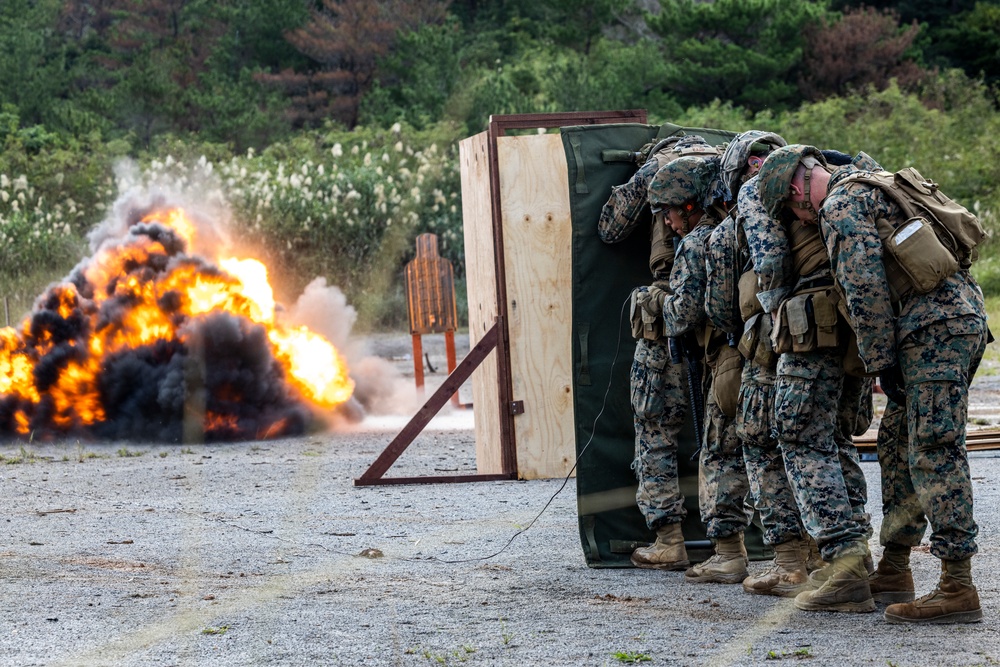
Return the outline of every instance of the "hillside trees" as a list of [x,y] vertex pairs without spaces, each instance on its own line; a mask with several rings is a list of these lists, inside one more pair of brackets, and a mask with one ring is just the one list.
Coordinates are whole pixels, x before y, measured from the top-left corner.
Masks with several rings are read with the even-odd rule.
[[300,24],[307,17],[304,0],[261,0],[252,4],[231,0],[143,0],[140,12],[133,0],[69,0],[64,4],[58,26],[70,52],[69,72],[71,83],[67,95],[74,102],[78,127],[69,128],[78,132],[93,124],[105,132],[131,131],[144,146],[163,132],[200,132],[216,139],[244,146],[275,138],[281,131],[269,117],[269,107],[281,106],[280,100],[270,97],[252,81],[251,72],[263,63],[286,67],[298,62],[299,57],[280,37],[282,30]]
[[26,125],[44,124],[53,121],[58,107],[58,99],[64,84],[65,54],[61,42],[53,29],[60,5],[59,0],[4,0],[0,5],[0,103],[16,108],[22,123]]
[[661,57],[666,61],[667,70],[661,84],[664,91],[672,93],[682,105],[702,105],[717,99],[727,100],[755,111],[767,107],[786,108],[798,102],[798,94],[795,82],[803,55],[804,29],[819,20],[824,10],[821,3],[796,0],[718,0],[709,4],[690,0],[661,0],[661,12],[646,16],[647,24],[661,39]]
[[936,33],[937,41],[926,48],[931,56],[959,66],[971,77],[982,77],[987,84],[993,86],[1000,84],[1000,3],[976,2],[974,9],[952,16]]
[[871,85],[883,90],[894,77],[905,88],[910,88],[927,75],[907,54],[920,30],[917,22],[900,29],[898,14],[890,10],[881,11],[868,7],[849,9],[839,18],[821,17],[818,22],[807,27],[804,33],[808,47],[805,52],[799,82],[799,89],[805,98],[812,101],[843,94]]
[[290,103],[286,117],[296,127],[313,126],[330,117],[350,127],[356,126],[361,99],[371,86],[379,59],[390,53],[400,30],[412,30],[424,24],[443,21],[445,14],[446,0],[322,0],[322,8],[311,9],[311,21],[305,25],[286,33],[286,39],[301,53],[310,59],[313,65],[304,71],[284,70],[279,73],[261,73],[257,79],[282,89]]

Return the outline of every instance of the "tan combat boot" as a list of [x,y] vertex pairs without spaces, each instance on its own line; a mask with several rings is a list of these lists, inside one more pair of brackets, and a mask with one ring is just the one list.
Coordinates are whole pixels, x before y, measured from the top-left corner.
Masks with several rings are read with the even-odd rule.
[[810,574],[815,571],[824,568],[827,564],[822,558],[817,543],[807,532],[800,543],[803,550],[803,557],[805,561],[806,570]]
[[[811,589],[813,590],[817,589],[832,575],[833,571],[829,568],[829,564],[824,561],[824,565],[815,570],[810,571],[806,587],[807,590]],[[870,577],[875,571],[875,565],[872,557],[870,553],[862,558],[862,566]]]
[[911,602],[890,605],[885,611],[884,618],[888,623],[913,623],[936,624],[971,623],[982,621],[982,612],[977,591],[971,580],[971,558],[957,561],[942,561],[942,573],[937,588],[931,593]]
[[887,544],[875,572],[869,576],[869,586],[873,597],[876,601],[886,603],[894,603],[909,602],[914,599],[914,584],[909,563],[911,550],[909,546]]
[[692,567],[685,572],[686,581],[694,583],[719,583],[732,584],[742,582],[748,575],[747,567],[748,563],[747,553],[744,545],[742,532],[738,532],[733,535],[718,539],[715,546],[716,553],[706,561]]
[[863,556],[842,556],[834,560],[820,572],[828,572],[827,576],[818,589],[803,592],[797,595],[794,602],[797,609],[808,611],[821,611],[862,613],[875,611],[875,604],[868,585],[868,573],[865,567]]
[[806,569],[806,562],[803,556],[802,540],[794,539],[774,546],[775,555],[774,564],[759,575],[747,577],[743,582],[743,587],[746,592],[754,594],[772,595],[782,597],[794,597],[805,589],[808,576]]
[[685,546],[680,523],[673,523],[658,528],[656,540],[649,546],[635,549],[630,560],[636,567],[679,571],[688,568],[690,564]]

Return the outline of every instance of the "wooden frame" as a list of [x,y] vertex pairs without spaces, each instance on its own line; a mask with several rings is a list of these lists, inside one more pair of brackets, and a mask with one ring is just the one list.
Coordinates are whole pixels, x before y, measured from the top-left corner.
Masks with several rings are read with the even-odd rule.
[[[556,411],[563,423],[572,412],[569,267],[557,263],[544,268],[530,259],[518,264],[518,271],[543,271],[519,286],[508,283],[508,255],[517,255],[533,244],[554,247],[545,232],[569,230],[568,187],[562,143],[547,139],[558,135],[513,137],[501,147],[501,139],[513,130],[611,123],[646,123],[646,110],[541,114],[493,115],[486,131],[460,142],[469,308],[470,353],[355,484],[359,485],[480,481],[563,476],[572,471],[574,437],[548,422],[546,413]],[[473,379],[476,438],[477,475],[389,478],[382,476],[466,379]],[[526,414],[522,421],[527,436],[570,446],[565,452],[526,450],[519,469],[516,416]],[[538,334],[536,324],[558,315],[563,318],[562,336]],[[540,360],[511,347],[512,329],[516,336],[533,335],[530,347],[543,356]],[[570,258],[568,231],[562,251]],[[538,185],[542,180],[554,185],[544,192]],[[566,369],[543,355],[559,357]],[[565,284],[550,284],[564,273]],[[517,233],[505,239],[505,232],[514,229]],[[504,179],[502,167],[512,176]],[[523,207],[516,203],[524,195]]]

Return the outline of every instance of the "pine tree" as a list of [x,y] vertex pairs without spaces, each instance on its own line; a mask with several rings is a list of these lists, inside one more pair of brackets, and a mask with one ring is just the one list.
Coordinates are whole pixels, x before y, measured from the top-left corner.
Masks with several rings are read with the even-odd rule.
[[927,72],[905,56],[921,29],[916,21],[905,27],[900,27],[898,14],[891,10],[880,11],[870,7],[864,7],[857,9],[847,9],[839,21],[831,22],[825,18],[807,29],[807,41],[811,46],[805,53],[799,87],[804,97],[810,100],[818,100],[829,96],[840,95],[872,85],[879,90],[884,89],[894,77],[903,89],[911,87],[926,76]]
[[357,123],[360,99],[373,83],[379,59],[389,53],[396,42],[398,30],[411,30],[423,24],[444,20],[447,2],[443,0],[323,0],[322,8],[312,10],[312,19],[306,26],[286,33],[286,40],[314,63],[307,71],[285,70],[279,73],[260,74],[257,79],[282,89],[290,99],[289,120],[296,126],[316,125],[324,119],[332,118],[351,128]]

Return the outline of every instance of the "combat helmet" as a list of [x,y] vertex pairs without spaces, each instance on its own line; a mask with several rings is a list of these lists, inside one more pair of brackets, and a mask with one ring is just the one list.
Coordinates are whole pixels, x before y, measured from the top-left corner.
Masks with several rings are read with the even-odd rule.
[[655,212],[661,209],[690,205],[685,211],[684,217],[695,208],[707,210],[714,202],[726,200],[726,192],[721,180],[719,157],[706,158],[691,156],[685,156],[672,161],[659,169],[648,186],[648,198],[650,206]]
[[[816,164],[826,167],[827,161],[820,150],[812,146],[797,144],[793,144],[776,149],[766,159],[758,174],[758,179],[761,201],[771,218],[777,218],[790,194],[791,184],[796,170],[801,162],[814,158]],[[796,207],[811,210],[816,213],[809,197],[809,180],[808,171],[804,186],[805,201],[789,204]]]
[[730,194],[730,199],[734,199],[737,195],[742,182],[742,176],[746,172],[748,159],[755,153],[767,153],[788,144],[779,134],[757,130],[749,130],[738,135],[727,145],[721,161],[721,172],[723,182]]

